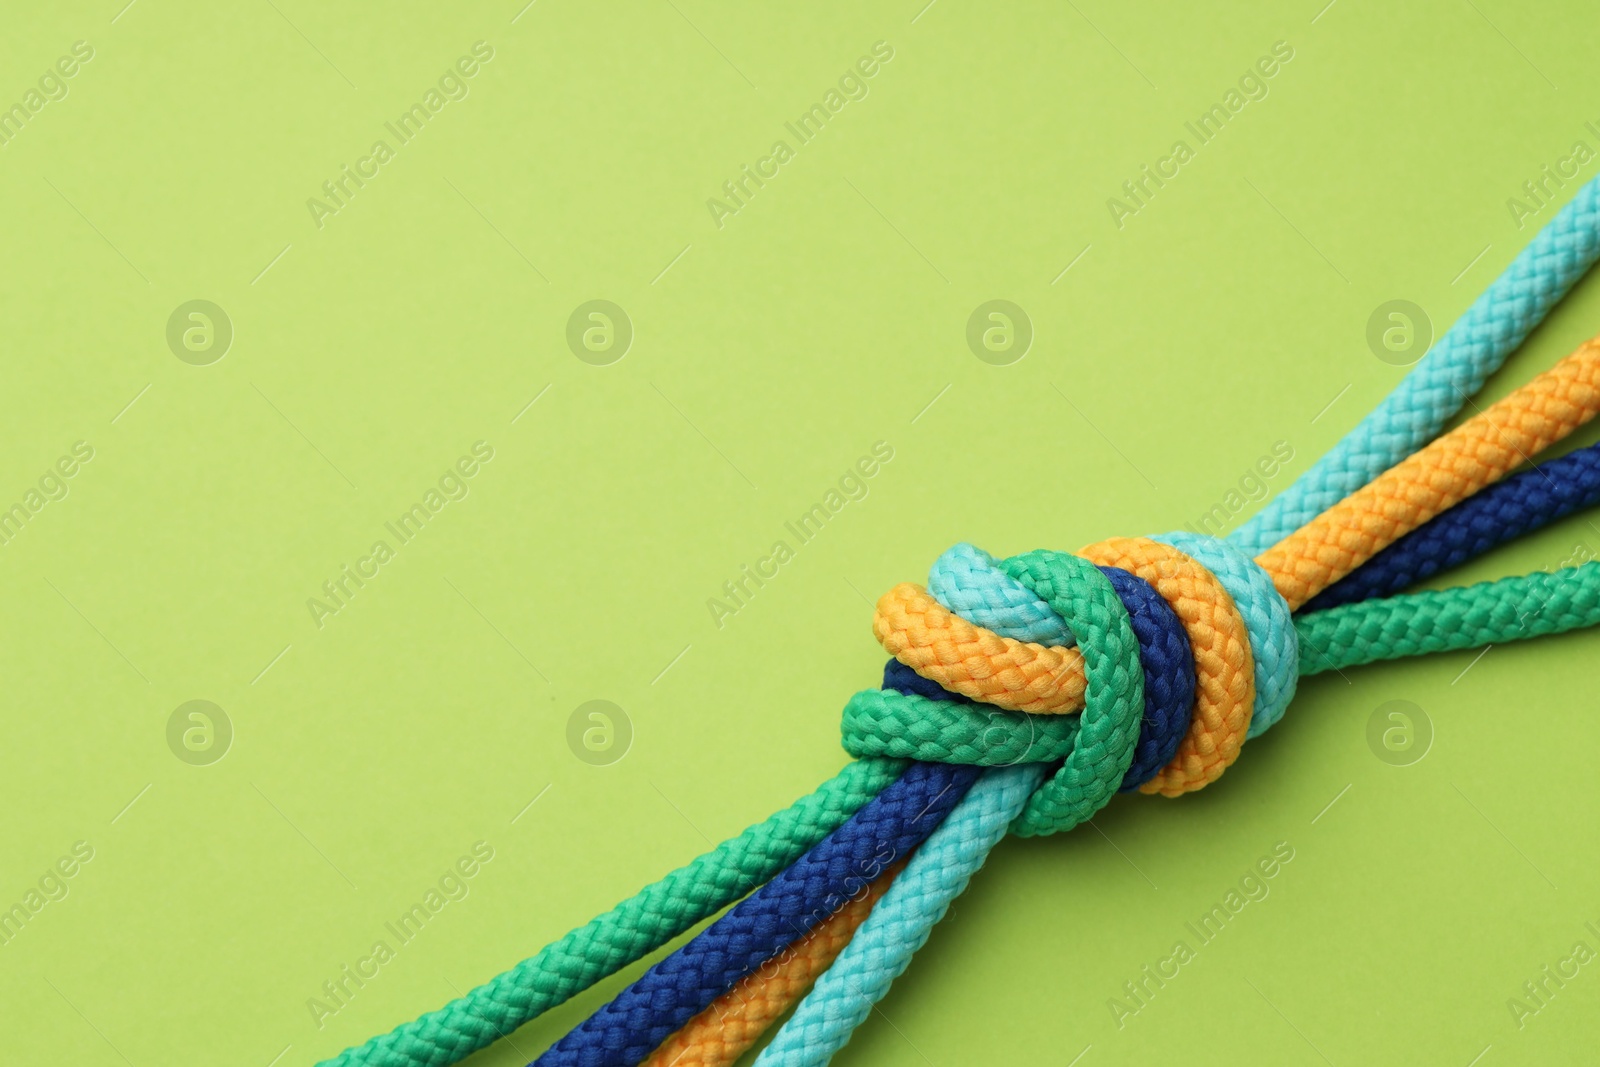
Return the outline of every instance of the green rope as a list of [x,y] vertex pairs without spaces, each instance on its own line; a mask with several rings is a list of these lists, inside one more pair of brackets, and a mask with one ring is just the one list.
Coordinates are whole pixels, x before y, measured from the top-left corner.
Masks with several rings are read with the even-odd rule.
[[905,762],[883,758],[854,760],[814,792],[670,874],[483,985],[441,1008],[321,1063],[318,1067],[448,1067],[648,954],[769,880],[872,799],[905,769]]
[[980,705],[940,701],[890,690],[864,690],[853,695],[845,706],[840,727],[846,752],[857,757],[885,757],[997,767],[1026,763],[1043,763],[1063,759],[1075,748],[1079,726],[1078,714],[1029,714]]
[[1459,650],[1566,631],[1600,623],[1600,562],[1590,562],[1580,566],[1446,589],[1353,603],[1297,618],[1295,623],[1302,649],[1301,674],[1308,675],[1377,661],[1434,652]]

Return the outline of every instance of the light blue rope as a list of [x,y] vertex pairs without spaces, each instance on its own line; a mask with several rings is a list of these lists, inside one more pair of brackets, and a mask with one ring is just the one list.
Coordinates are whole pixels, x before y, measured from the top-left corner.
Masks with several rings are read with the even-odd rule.
[[1183,552],[1217,577],[1242,615],[1250,640],[1256,694],[1246,739],[1258,736],[1280,720],[1295,694],[1299,676],[1299,645],[1288,605],[1266,572],[1238,548],[1211,537],[1181,531],[1152,537]]
[[1228,537],[1250,556],[1258,555],[1431,440],[1600,257],[1600,177],[1587,182],[1523,250],[1377,408],[1266,507]]
[[970,622],[1015,640],[1053,646],[1075,647],[1075,639],[1059,615],[1027,586],[1004,572],[995,558],[980,548],[967,543],[959,543],[944,552],[930,570],[928,590],[942,606]]
[[1046,765],[1028,764],[987,771],[934,833],[925,841],[829,969],[825,971],[785,1025],[758,1058],[755,1067],[811,1067],[827,1063],[849,1040],[852,1034],[907,966],[954,899],[962,892],[1048,772]]

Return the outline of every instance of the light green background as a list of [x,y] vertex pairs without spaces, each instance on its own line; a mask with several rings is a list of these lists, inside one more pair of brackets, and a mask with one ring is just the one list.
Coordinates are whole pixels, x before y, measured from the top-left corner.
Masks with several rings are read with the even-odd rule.
[[[76,440],[96,454],[0,553],[0,660],[7,741],[0,749],[0,907],[14,904],[78,840],[95,855],[0,953],[1,1059],[14,1064],[310,1064],[445,1002],[823,780],[840,766],[837,709],[881,667],[866,602],[961,539],[1004,553],[1174,528],[1206,511],[1279,439],[1293,444],[1298,474],[1400,379],[1364,343],[1367,316],[1386,299],[1416,300],[1442,331],[1526,242],[1505,202],[1600,120],[1587,8],[1505,2],[1164,5],[823,4],[794,8],[668,0],[597,6],[555,1],[384,6],[114,0],[13,8],[0,44],[0,102],[16,101],[78,39],[95,55],[0,153],[7,221],[1,297],[0,504],[17,502]],[[1090,831],[1004,845],[838,1063],[886,1065],[1000,1063],[1542,1064],[1590,1059],[1600,1032],[1600,964],[1590,964],[1519,1030],[1505,1003],[1600,921],[1591,633],[1308,680],[1288,716],[1211,789],[1179,801],[1121,797]],[[1119,1031],[1105,1003],[1280,840],[1296,857],[1200,957]],[[878,439],[895,459],[735,617],[714,628],[705,604]],[[1280,39],[1295,58],[1120,232],[1104,203]],[[895,54],[823,132],[719,230],[704,204],[881,39]],[[495,457],[344,609],[318,629],[305,604],[480,439]],[[321,230],[305,205],[480,39],[494,59]],[[479,840],[495,858],[320,1030],[306,1005]],[[1600,281],[1584,283],[1487,391],[1501,396],[1600,328]],[[994,297],[1026,308],[1037,334],[1026,359],[993,368],[966,349],[967,315]],[[596,297],[625,307],[637,333],[624,360],[595,368],[566,349],[567,315]],[[1391,698],[1421,705],[1437,735],[1421,763],[1387,766],[1366,745],[1367,718]],[[221,362],[192,367],[166,348],[167,316],[193,298],[223,306],[236,334]],[[167,748],[167,717],[188,699],[216,701],[236,730],[221,762],[191,767]],[[623,760],[597,768],[568,750],[568,715],[597,697],[625,708],[635,736]],[[478,1067],[524,1063],[637,974],[635,966],[475,1058]],[[1451,577],[1472,579],[1557,565],[1600,530],[1579,516]]]

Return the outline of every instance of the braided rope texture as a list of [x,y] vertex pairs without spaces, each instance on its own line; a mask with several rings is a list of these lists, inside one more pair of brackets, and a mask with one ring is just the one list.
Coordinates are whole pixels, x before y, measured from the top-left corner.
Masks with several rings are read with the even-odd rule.
[[995,844],[1005,836],[1008,824],[1014,824],[1046,771],[1034,765],[987,771],[955,811],[925,843],[832,966],[820,976],[811,992],[756,1061],[756,1067],[810,1067],[825,1063],[848,1042],[854,1030],[904,970],[956,896],[961,893]]
[[[1248,736],[1256,736],[1278,720],[1292,699],[1298,679],[1298,646],[1294,640],[1288,606],[1277,593],[1269,576],[1241,551],[1224,541],[1179,531],[1151,539],[1177,548],[1216,576],[1244,618],[1255,666],[1256,696]],[[982,550],[964,542],[944,552],[931,569],[928,590],[938,604],[971,625],[1018,642],[1067,647],[1075,645],[1062,619],[1020,583],[1005,574],[998,560]],[[898,591],[903,603],[921,606],[911,587]],[[1071,656],[1063,656],[1061,662],[1070,670]],[[980,631],[972,631],[979,642],[987,639]],[[904,638],[914,647],[917,638]],[[1114,575],[1116,568],[1101,568]],[[1009,653],[1013,646],[999,645]]]
[[[1504,475],[1529,456],[1551,445],[1600,413],[1600,340],[1591,340],[1549,370],[1387,472],[1257,558],[1284,603],[1257,594],[1249,571],[1232,575],[1236,589],[1249,595],[1248,611],[1272,618],[1279,634],[1263,645],[1270,651],[1291,641],[1281,608],[1294,609],[1394,541]],[[948,610],[922,588],[904,582],[879,599],[873,629],[886,651],[940,687],[998,707],[1039,713],[1076,711],[1083,698],[1082,650],[1021,641],[975,624]],[[1201,675],[1193,744],[1178,755],[1190,760],[1190,770],[1147,783],[1141,788],[1173,795],[1215,779],[1237,754],[1237,745],[1223,737],[1237,723],[1215,713],[1216,690],[1206,685],[1207,658],[1199,652],[1213,636],[1202,627],[1189,633]],[[991,558],[974,549],[961,555],[963,602],[1003,625],[1007,603],[1026,614],[1026,623],[1040,633],[1036,606],[1004,591],[992,599],[981,585],[981,572],[996,569]],[[1237,616],[1232,598],[1216,578],[1184,554],[1175,552],[1171,564],[1151,564],[1145,573],[1116,558],[1095,558],[1095,562],[1131,570],[1160,586],[1158,570],[1180,566],[1207,588],[1207,597]],[[1199,714],[1210,698],[1212,714]],[[1289,686],[1277,673],[1274,685]],[[1225,574],[1237,569],[1219,564]]]
[[1133,760],[1121,782],[1120,791],[1131,791],[1156,777],[1175,756],[1188,731],[1196,684],[1194,655],[1184,625],[1174,609],[1149,582],[1120,568],[1101,566],[1100,571],[1105,574],[1128,613],[1138,645],[1138,654],[1144,677],[1144,711]]
[[1091,817],[1112,798],[1132,764],[1144,711],[1144,677],[1132,621],[1107,576],[1085,558],[1048,550],[1036,550],[1004,561],[1006,572],[1032,590],[1069,624],[1083,648],[1081,659],[1088,684],[1087,701],[1071,751],[1054,774],[1032,793],[1012,826],[1013,831],[1025,837],[1067,831]]
[[1597,443],[1518,474],[1463,501],[1388,546],[1350,574],[1308,602],[1304,611],[1313,612],[1377,597],[1389,596],[1577,511],[1600,504],[1600,447]]
[[1265,571],[1241,551],[1225,541],[1181,531],[1157,536],[1151,539],[1178,549],[1216,577],[1240,611],[1247,629],[1254,666],[1255,698],[1246,739],[1259,735],[1280,720],[1297,690],[1299,647],[1292,627],[1290,610]]
[[978,626],[945,608],[928,591],[912,583],[899,583],[880,598],[874,611],[874,633],[885,651],[945,690],[1008,710],[1042,713],[1065,713],[1082,709],[1084,702],[1085,681],[1082,652],[1077,648],[1020,641]]
[[906,861],[898,861],[824,922],[719,998],[661,1046],[645,1062],[643,1067],[729,1067],[764,1034],[767,1029],[805,994],[819,974],[827,970],[904,867]]
[[[728,1067],[753,1045],[768,1028],[804,995],[817,975],[828,969],[905,864],[900,860],[822,924],[772,958],[709,1006],[652,1054],[643,1067]],[[894,696],[909,696],[913,704],[952,702],[972,706],[970,701],[938,688],[892,658],[885,667],[883,690],[892,690]],[[1068,736],[1076,738],[1078,719],[1054,716],[1046,721],[1057,726],[1070,726]],[[1117,586],[1116,573],[1132,583],[1144,584],[1120,571],[1106,575]],[[1130,596],[1118,590],[1126,606]],[[866,697],[881,691],[866,691],[858,696]]]
[[[1380,659],[1433,651],[1456,650],[1600,624],[1600,562],[1441,592],[1431,592],[1347,606],[1298,618],[1294,622],[1301,641],[1319,655],[1301,664],[1302,673],[1311,674]],[[794,1067],[824,1064],[839,1050],[907,965],[950,902],[982,864],[988,848],[931,861],[952,891],[929,900],[886,898],[758,1062]],[[980,802],[981,790],[996,772],[989,772],[940,829],[952,832]],[[1060,723],[1060,716],[1012,716],[1039,724]],[[924,853],[936,845],[938,832],[923,846]]]
[[830,915],[895,860],[910,854],[939,824],[979,776],[976,767],[917,763],[804,855],[682,947],[659,962],[534,1061],[540,1067],[634,1067],[662,1041],[765,962]]
[[[873,631],[885,651],[940,688],[995,707],[1038,714],[1071,713],[1084,707],[1085,679],[1082,648],[1023,641],[976,624],[944,606],[930,592],[912,583],[900,583],[880,597],[874,613]],[[1146,561],[1147,574],[1115,555],[1092,561],[1133,574],[1155,586],[1188,627],[1213,623],[1213,614],[1233,615],[1221,624],[1242,636],[1244,626],[1225,588],[1192,565],[1183,565],[1172,550],[1159,546],[1140,551],[1139,558],[1154,552],[1184,572],[1185,580],[1162,589],[1156,578],[1157,564]],[[1003,621],[1004,597],[980,600],[980,615]],[[997,561],[984,556],[1001,573],[1015,566],[1014,559]],[[1053,627],[1066,630],[1065,617],[1052,609]],[[1190,643],[1198,636],[1209,646],[1210,634],[1189,629]],[[1038,624],[1037,632],[1051,639],[1051,629]],[[984,592],[973,585],[969,604]],[[1182,596],[1185,606],[1180,608],[1175,596]],[[1014,575],[1007,575],[1011,582],[1022,584]],[[1079,554],[1089,559],[1089,548]],[[1090,548],[1104,549],[1110,542]]]
[[[1298,631],[1289,627],[1289,597],[1298,595],[1296,606],[1412,528],[1503,475],[1516,464],[1508,455],[1541,450],[1593,416],[1585,390],[1593,387],[1583,348],[1563,363],[1393,471],[1355,499],[1333,509],[1335,519],[1346,513],[1343,532],[1337,523],[1325,524],[1335,533],[1319,539],[1304,531],[1277,552],[1264,554],[1262,563],[1276,572],[1276,597],[1260,586],[1269,580],[1266,571],[1243,558],[1237,550],[1222,552],[1212,539],[1178,535],[1188,548],[1205,557],[1205,564],[1174,548],[1166,559],[1145,561],[1148,569],[1140,575],[1153,583],[1172,578],[1175,568],[1185,565],[1224,587],[1227,597],[1237,596],[1248,604],[1242,648],[1247,659],[1257,642],[1275,659],[1267,670],[1257,666],[1253,679],[1273,688],[1265,701],[1253,700],[1254,709],[1275,703],[1278,716],[1287,704],[1298,670],[1282,661],[1283,651],[1265,643],[1277,639],[1298,649]],[[1068,671],[1073,663],[1067,648],[1044,649],[1035,642],[1051,637],[1048,618],[1038,607],[1049,600],[1041,595],[1031,599],[986,577],[984,572],[1011,571],[1004,563],[995,568],[992,558],[972,548],[953,557],[960,566],[951,568],[948,579],[937,564],[929,584],[938,586],[943,596],[928,597],[936,601],[949,600],[985,621],[1005,628],[1007,610],[1023,614],[1020,638],[979,626],[963,627],[929,610],[914,587],[886,600],[911,605],[979,648],[978,661],[952,645],[933,649],[918,662],[914,640],[885,646],[911,663],[928,681],[970,683],[1000,678],[1005,691],[1015,692],[1016,687],[1005,685],[1007,671],[1024,680],[1030,701],[1049,697],[1026,672],[1053,651]],[[908,935],[914,943],[896,965],[878,967],[870,978],[882,982],[876,995],[858,979],[854,988],[835,991],[833,998],[825,997],[827,976],[797,1014],[797,1020],[817,1001],[825,1032],[798,1039],[797,1054],[817,1059],[791,1059],[783,1062],[825,1062],[869,1011],[872,1003],[903,969],[938,915],[924,925],[920,936]],[[1513,600],[1502,596],[1500,604],[1477,613],[1442,600],[1435,603],[1406,598],[1419,610],[1409,613],[1432,624],[1428,629],[1440,647],[1460,647],[1490,633],[1529,636],[1527,596],[1519,602],[1523,615],[1506,613]],[[1395,654],[1414,633],[1379,633],[1363,651],[1369,655]],[[1582,614],[1581,610],[1564,614],[1549,602],[1548,590],[1539,590],[1538,610],[1553,615],[1542,624],[1542,632],[1565,625],[1577,625],[1567,617]],[[977,709],[957,706],[946,709],[949,724],[971,723]],[[1049,739],[1066,747],[1069,760],[1077,739],[1069,730],[1057,728]],[[1035,749],[1034,717],[1024,716],[1029,732],[1017,750],[1018,758]],[[998,672],[989,672],[980,655],[985,652],[1009,657]],[[1083,556],[1103,562],[1105,548],[1132,539],[1116,539],[1084,551]],[[942,700],[908,696],[901,708],[916,712],[915,703],[937,707]],[[1342,572],[1335,571],[1342,564],[1334,552],[1325,551],[1330,543],[1354,556]],[[898,635],[893,626],[876,625],[880,638]],[[963,695],[985,699],[978,684]],[[1370,623],[1373,615],[1358,619],[1352,610],[1351,623]],[[786,1027],[773,1047],[781,1046],[792,1027]],[[1577,392],[1576,403],[1565,403],[1560,396]],[[888,710],[883,696],[870,710]],[[925,735],[918,742],[925,747],[938,741]],[[1401,507],[1384,506],[1385,500],[1400,499]],[[1513,423],[1508,434],[1495,418]],[[1224,572],[1232,581],[1222,582],[1212,570]],[[1207,781],[1232,761],[1226,758]],[[847,709],[847,745],[851,716]],[[1354,531],[1357,538],[1336,536]]]
[[878,795],[905,770],[906,763],[894,760],[856,759],[812,793],[678,869],[486,983],[442,1007],[322,1062],[318,1067],[448,1067],[651,952],[769,880]]
[[878,690],[864,690],[853,695],[845,706],[841,724],[842,743],[849,754],[859,757],[891,756],[922,761],[1000,767],[1024,763],[1042,763],[1065,759],[1074,749],[1080,723],[1079,716],[1036,715],[989,709],[967,702],[950,702]]
[[[1079,721],[1076,716],[1030,715],[981,706],[942,689],[892,658],[885,667],[883,690],[865,690],[854,695],[844,709],[841,726],[843,745],[853,757],[884,756],[995,767],[1024,762],[1050,762],[1068,757],[1076,742]],[[1170,761],[1187,732],[1196,683],[1193,654],[1182,624],[1173,609],[1147,582],[1118,568],[1101,567],[1127,611],[1138,645],[1144,680],[1145,709],[1133,759],[1119,788],[1126,792],[1144,784]]]
[[1029,588],[1004,572],[995,558],[980,548],[967,543],[959,543],[940,555],[929,572],[928,590],[942,606],[969,622],[1018,641],[1072,647],[1076,641],[1063,620]]
[[[1367,659],[1416,651],[1459,647],[1570,628],[1600,620],[1600,564],[1576,570],[1507,581],[1459,592],[1470,595],[1425,594],[1329,613],[1337,628],[1340,615],[1350,620],[1342,625],[1358,634],[1372,630],[1371,622],[1379,621],[1376,639],[1370,632],[1361,652]],[[836,990],[824,1015],[832,1027],[849,1018],[861,1019],[879,994],[858,982],[843,994]],[[876,965],[873,977],[883,991],[901,971],[938,916],[932,917],[897,966]],[[935,707],[944,703],[961,716],[982,716],[982,710],[947,696],[941,701],[911,694],[891,694],[914,704]],[[1385,617],[1393,618],[1395,606],[1412,622],[1386,634],[1381,624]],[[772,997],[782,1000],[792,992],[777,989],[774,983],[757,981],[757,985],[772,989]],[[962,887],[981,861],[984,850],[958,879]],[[1027,720],[1066,725],[1060,717],[1018,716]],[[1296,623],[1306,629],[1328,625],[1316,618],[1303,618]],[[1422,634],[1430,647],[1405,647],[1405,641]],[[855,1023],[848,1023],[834,1035],[841,1045]],[[946,873],[960,874],[960,866]],[[1313,629],[1307,640],[1317,639]],[[809,1037],[807,1047],[816,1043]]]
[[[1302,673],[1311,674],[1380,659],[1433,651],[1455,650],[1600,624],[1600,562],[1441,592],[1430,592],[1343,607],[1295,619],[1299,639],[1320,656],[1301,663]],[[1001,834],[993,833],[989,846],[929,862],[950,889],[926,898],[910,889],[915,870],[905,875],[905,899],[889,894],[757,1063],[795,1067],[825,1064],[843,1045],[905,968],[955,895],[962,890]],[[990,771],[921,850],[926,854],[939,843],[940,834],[954,831],[982,801],[984,786],[997,772]],[[1038,724],[1059,724],[1060,716],[1010,716]],[[977,711],[969,705],[961,713],[972,717]]]
[[[1466,648],[1600,623],[1600,563],[1585,567],[1506,580],[1468,588],[1361,604],[1294,620],[1296,637],[1317,653],[1319,662],[1305,664],[1305,673],[1420,652]],[[916,735],[917,754],[926,756],[956,738],[956,759],[976,752],[982,762],[998,749],[1008,758],[1047,758],[1070,751],[1075,734],[1059,717],[985,711],[957,698],[943,721],[925,713],[940,701],[908,696],[910,714],[902,720],[869,714],[887,709],[881,693],[875,701],[853,701],[846,715],[847,746],[852,727],[878,731],[887,720],[897,736]],[[822,1033],[809,1033],[789,1043],[794,1056],[780,1062],[826,1063],[908,963],[909,957],[937,919],[936,915],[919,931],[906,935],[913,944],[904,956],[874,964],[845,987],[829,989],[823,982],[796,1014],[821,1019]],[[1550,490],[1536,499],[1566,507],[1582,487],[1583,460],[1554,467]],[[1255,591],[1244,588],[1250,572],[1235,575],[1229,592],[1281,604],[1279,626],[1288,618],[1287,605],[1275,594],[1265,573],[1255,568]],[[979,571],[969,567],[966,608],[971,609],[984,582]],[[1180,534],[1176,539],[1205,555],[1212,542]],[[984,618],[1004,627],[1004,611],[990,611]],[[885,677],[907,672],[892,660]],[[948,872],[964,885],[970,869]],[[1237,560],[1223,558],[1217,568],[1237,567]],[[950,820],[952,824],[963,815],[960,806]],[[1034,618],[1035,634],[1047,634]],[[1522,503],[1524,513],[1541,505]],[[1253,641],[1259,625],[1248,632]],[[974,744],[982,730],[983,745]],[[1001,727],[1010,719],[1010,733]]]
[[1430,350],[1428,354],[1374,410],[1308,470],[1228,538],[1247,553],[1256,557],[1435,437],[1445,425],[1600,257],[1600,180],[1588,181]]
[[1298,617],[1295,624],[1302,644],[1311,652],[1303,662],[1302,673],[1310,674],[1418,654],[1461,650],[1567,631],[1600,624],[1600,561],[1579,566],[1451,588],[1347,605]]
[[[1085,559],[1134,574],[1154,587],[1175,611],[1183,625],[1195,662],[1198,689],[1188,734],[1164,769],[1139,788],[1172,796],[1202,787],[1220,775],[1236,758],[1252,715],[1255,686],[1248,628],[1224,585],[1209,571],[1175,548],[1145,538],[1113,538],[1081,550]],[[1085,686],[1084,647],[1066,648],[1019,641],[978,626],[947,609],[922,587],[902,582],[879,599],[873,630],[887,652],[942,688],[1000,708],[1037,713],[1068,713],[1081,708]],[[1018,582],[1025,579],[1017,564],[1022,555],[996,564]],[[1077,618],[1069,612],[1055,611],[1058,618]]]
[[1251,718],[1255,694],[1253,659],[1246,624],[1225,588],[1212,573],[1179,550],[1146,538],[1111,538],[1082,549],[1084,556],[1098,563],[1124,568],[1151,583],[1176,611],[1186,630],[1196,666],[1197,690],[1188,731],[1170,762],[1154,777],[1140,787],[1142,792],[1176,796],[1200,788],[1217,778],[1237,758]]
[[[1300,660],[1300,674],[1311,675],[1385,659],[1498,644],[1600,624],[1600,561],[1585,565],[1444,590],[1389,597],[1296,616],[1293,626],[1307,655]],[[865,757],[884,755],[994,767],[1059,760],[1070,752],[1076,735],[1075,717],[1002,712],[965,702],[941,702],[871,690],[856,694],[846,707],[844,733],[847,751]]]
[[[907,873],[868,920],[862,936],[851,942],[757,1063],[827,1063],[899,975],[1010,824],[1015,830],[1041,789],[1047,768],[1036,765],[989,771],[918,852]],[[944,751],[980,761],[1013,761],[1033,755],[1049,760],[1072,757],[1078,737],[1077,718],[986,710],[943,690],[928,691],[926,679],[902,680],[907,668],[892,659],[885,671],[885,688],[895,685],[901,692],[867,691],[853,698],[845,714],[846,745],[850,747],[853,717],[895,722],[908,730],[891,738],[937,734],[940,715],[969,728],[969,740]],[[1149,583],[1114,567],[1099,568],[1130,614],[1147,682],[1162,691],[1148,697],[1144,734],[1183,736],[1184,710],[1193,697],[1193,657],[1177,614]],[[1076,617],[1069,604],[1052,603],[1042,583],[1021,580],[1022,569],[1013,564],[1002,571],[1019,587],[1036,594],[1052,618]],[[1091,662],[1091,711],[1105,698]],[[1171,722],[1151,722],[1157,703],[1177,710]],[[1046,751],[1036,750],[1034,727],[1057,747]],[[897,705],[910,713],[896,718],[882,714]],[[1032,553],[1060,567],[1059,554]],[[1098,646],[1100,635],[1085,632],[1091,648]],[[1020,738],[1014,726],[1026,724],[1026,738]],[[885,740],[869,726],[865,737]],[[1028,600],[1018,597],[1019,610],[1028,611]],[[1005,627],[1003,615],[985,616]],[[974,549],[988,566],[995,561]],[[1037,635],[1052,636],[1042,623]]]
[[1501,477],[1600,413],[1600,340],[1591,340],[1541,375],[1364,486],[1257,557],[1291,607],[1296,609],[1403,535]]

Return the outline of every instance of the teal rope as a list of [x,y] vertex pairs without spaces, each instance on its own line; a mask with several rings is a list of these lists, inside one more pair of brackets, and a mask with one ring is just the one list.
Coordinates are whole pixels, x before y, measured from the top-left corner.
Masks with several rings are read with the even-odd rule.
[[825,1063],[848,1042],[852,1033],[905,969],[954,899],[961,893],[1045,777],[1045,766],[1031,765],[989,770],[917,852],[829,969],[820,976],[811,992],[756,1061],[756,1067],[811,1067]]
[[929,572],[928,590],[942,606],[973,623],[1015,640],[1050,646],[1073,647],[1077,642],[1060,615],[1023,583],[1005,573],[997,559],[982,549],[967,543],[959,543],[942,553]]
[[1292,633],[1290,608],[1265,571],[1242,551],[1225,541],[1187,532],[1175,532],[1151,538],[1184,552],[1217,577],[1243,617],[1250,640],[1255,684],[1255,699],[1246,739],[1257,737],[1281,718],[1295,694],[1299,675],[1299,644]]
[[1228,538],[1251,556],[1258,555],[1432,439],[1600,257],[1600,177],[1587,182],[1447,332],[1389,396],[1295,482]]

